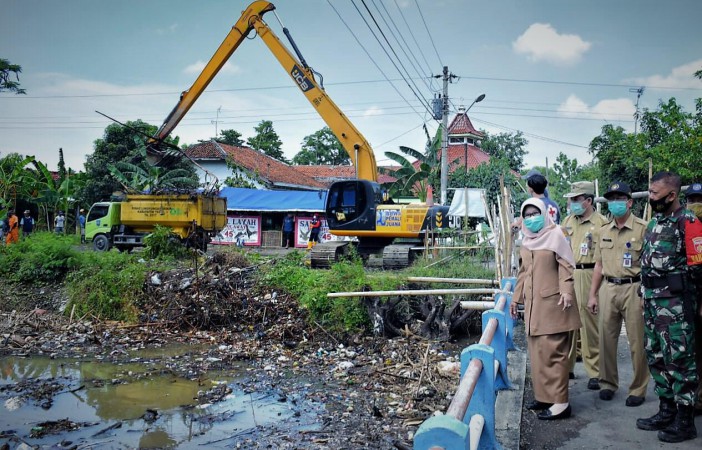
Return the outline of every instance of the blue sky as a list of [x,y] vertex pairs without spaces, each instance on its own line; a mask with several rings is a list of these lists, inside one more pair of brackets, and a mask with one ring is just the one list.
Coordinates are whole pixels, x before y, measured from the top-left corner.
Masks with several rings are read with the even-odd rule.
[[[279,0],[276,12],[291,32],[308,63],[324,76],[325,89],[373,146],[378,164],[389,163],[383,152],[396,151],[400,144],[422,150],[426,139],[421,125],[426,124],[432,135],[438,126],[416,98],[430,99],[441,84],[429,77],[440,73],[444,64],[459,78],[448,87],[453,111],[482,94],[487,98],[468,113],[476,127],[495,133],[522,130],[529,141],[526,166],[552,163],[560,151],[582,163],[591,160],[586,147],[607,122],[633,130],[636,96],[629,88],[645,85],[640,108],[656,108],[659,101],[674,97],[690,112],[695,98],[702,97],[702,83],[691,75],[702,68],[702,2],[695,0],[652,1],[498,0],[365,0],[415,83],[417,96],[412,93],[368,29],[353,3],[365,13],[362,0]],[[180,92],[188,88],[234,24],[249,1],[125,0],[114,2],[92,0],[3,0],[0,18],[0,56],[22,66],[21,83],[28,96],[0,93],[0,152],[33,155],[55,169],[60,146],[70,167],[80,170],[109,121],[93,111],[97,109],[121,121],[141,119],[159,126],[176,103]],[[244,42],[174,132],[183,144],[213,137],[216,129],[236,129],[248,138],[261,120],[272,120],[288,158],[298,152],[303,138],[325,126],[261,41],[257,38]],[[283,40],[283,32],[271,12],[264,19]],[[407,45],[408,58],[392,37],[397,35],[393,21]]]

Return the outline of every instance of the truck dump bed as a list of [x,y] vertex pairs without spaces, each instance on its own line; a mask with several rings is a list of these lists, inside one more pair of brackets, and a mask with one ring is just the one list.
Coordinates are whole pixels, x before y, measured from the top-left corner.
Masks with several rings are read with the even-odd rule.
[[194,195],[128,195],[126,200],[121,203],[121,223],[130,227],[137,232],[151,233],[156,225],[172,228],[173,232],[183,238],[187,237],[193,221],[210,234],[215,234],[224,228],[226,224],[226,199],[214,196]]

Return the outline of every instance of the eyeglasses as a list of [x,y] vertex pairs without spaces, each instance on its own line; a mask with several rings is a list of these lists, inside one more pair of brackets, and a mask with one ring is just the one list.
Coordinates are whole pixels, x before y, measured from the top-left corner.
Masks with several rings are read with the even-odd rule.
[[528,218],[538,216],[542,215],[541,214],[540,212],[531,212],[533,213],[524,214],[523,218]]

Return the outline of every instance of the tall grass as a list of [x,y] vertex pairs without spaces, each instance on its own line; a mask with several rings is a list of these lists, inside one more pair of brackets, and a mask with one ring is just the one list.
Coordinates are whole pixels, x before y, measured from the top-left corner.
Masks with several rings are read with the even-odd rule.
[[[334,330],[355,331],[366,328],[370,322],[363,303],[356,297],[334,298],[327,298],[328,292],[347,292],[369,290],[394,290],[406,288],[408,277],[415,276],[453,278],[475,278],[494,279],[494,270],[487,268],[473,257],[462,257],[438,265],[430,265],[431,262],[419,261],[412,266],[401,271],[368,271],[364,269],[361,261],[357,258],[335,264],[328,270],[313,270],[303,264],[304,253],[294,251],[275,264],[263,270],[260,275],[259,282],[268,287],[282,289],[295,296],[303,307],[307,308],[312,319]],[[446,288],[451,286],[444,284],[436,287]]]
[[58,235],[47,232],[37,232],[17,243],[0,247],[0,276],[9,282],[22,283],[29,283],[55,281],[61,281],[69,271],[79,265],[79,253],[73,246],[75,238],[71,236]]

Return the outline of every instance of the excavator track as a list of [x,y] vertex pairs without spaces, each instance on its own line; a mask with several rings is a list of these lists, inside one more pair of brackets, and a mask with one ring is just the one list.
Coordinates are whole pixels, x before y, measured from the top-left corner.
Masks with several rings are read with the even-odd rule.
[[335,263],[346,253],[346,249],[349,244],[347,241],[332,241],[328,242],[320,243],[313,247],[310,253],[310,264],[312,268],[330,268]]
[[394,244],[386,246],[383,250],[383,268],[387,270],[394,270],[406,268],[411,264],[416,254],[413,250],[413,244]]

